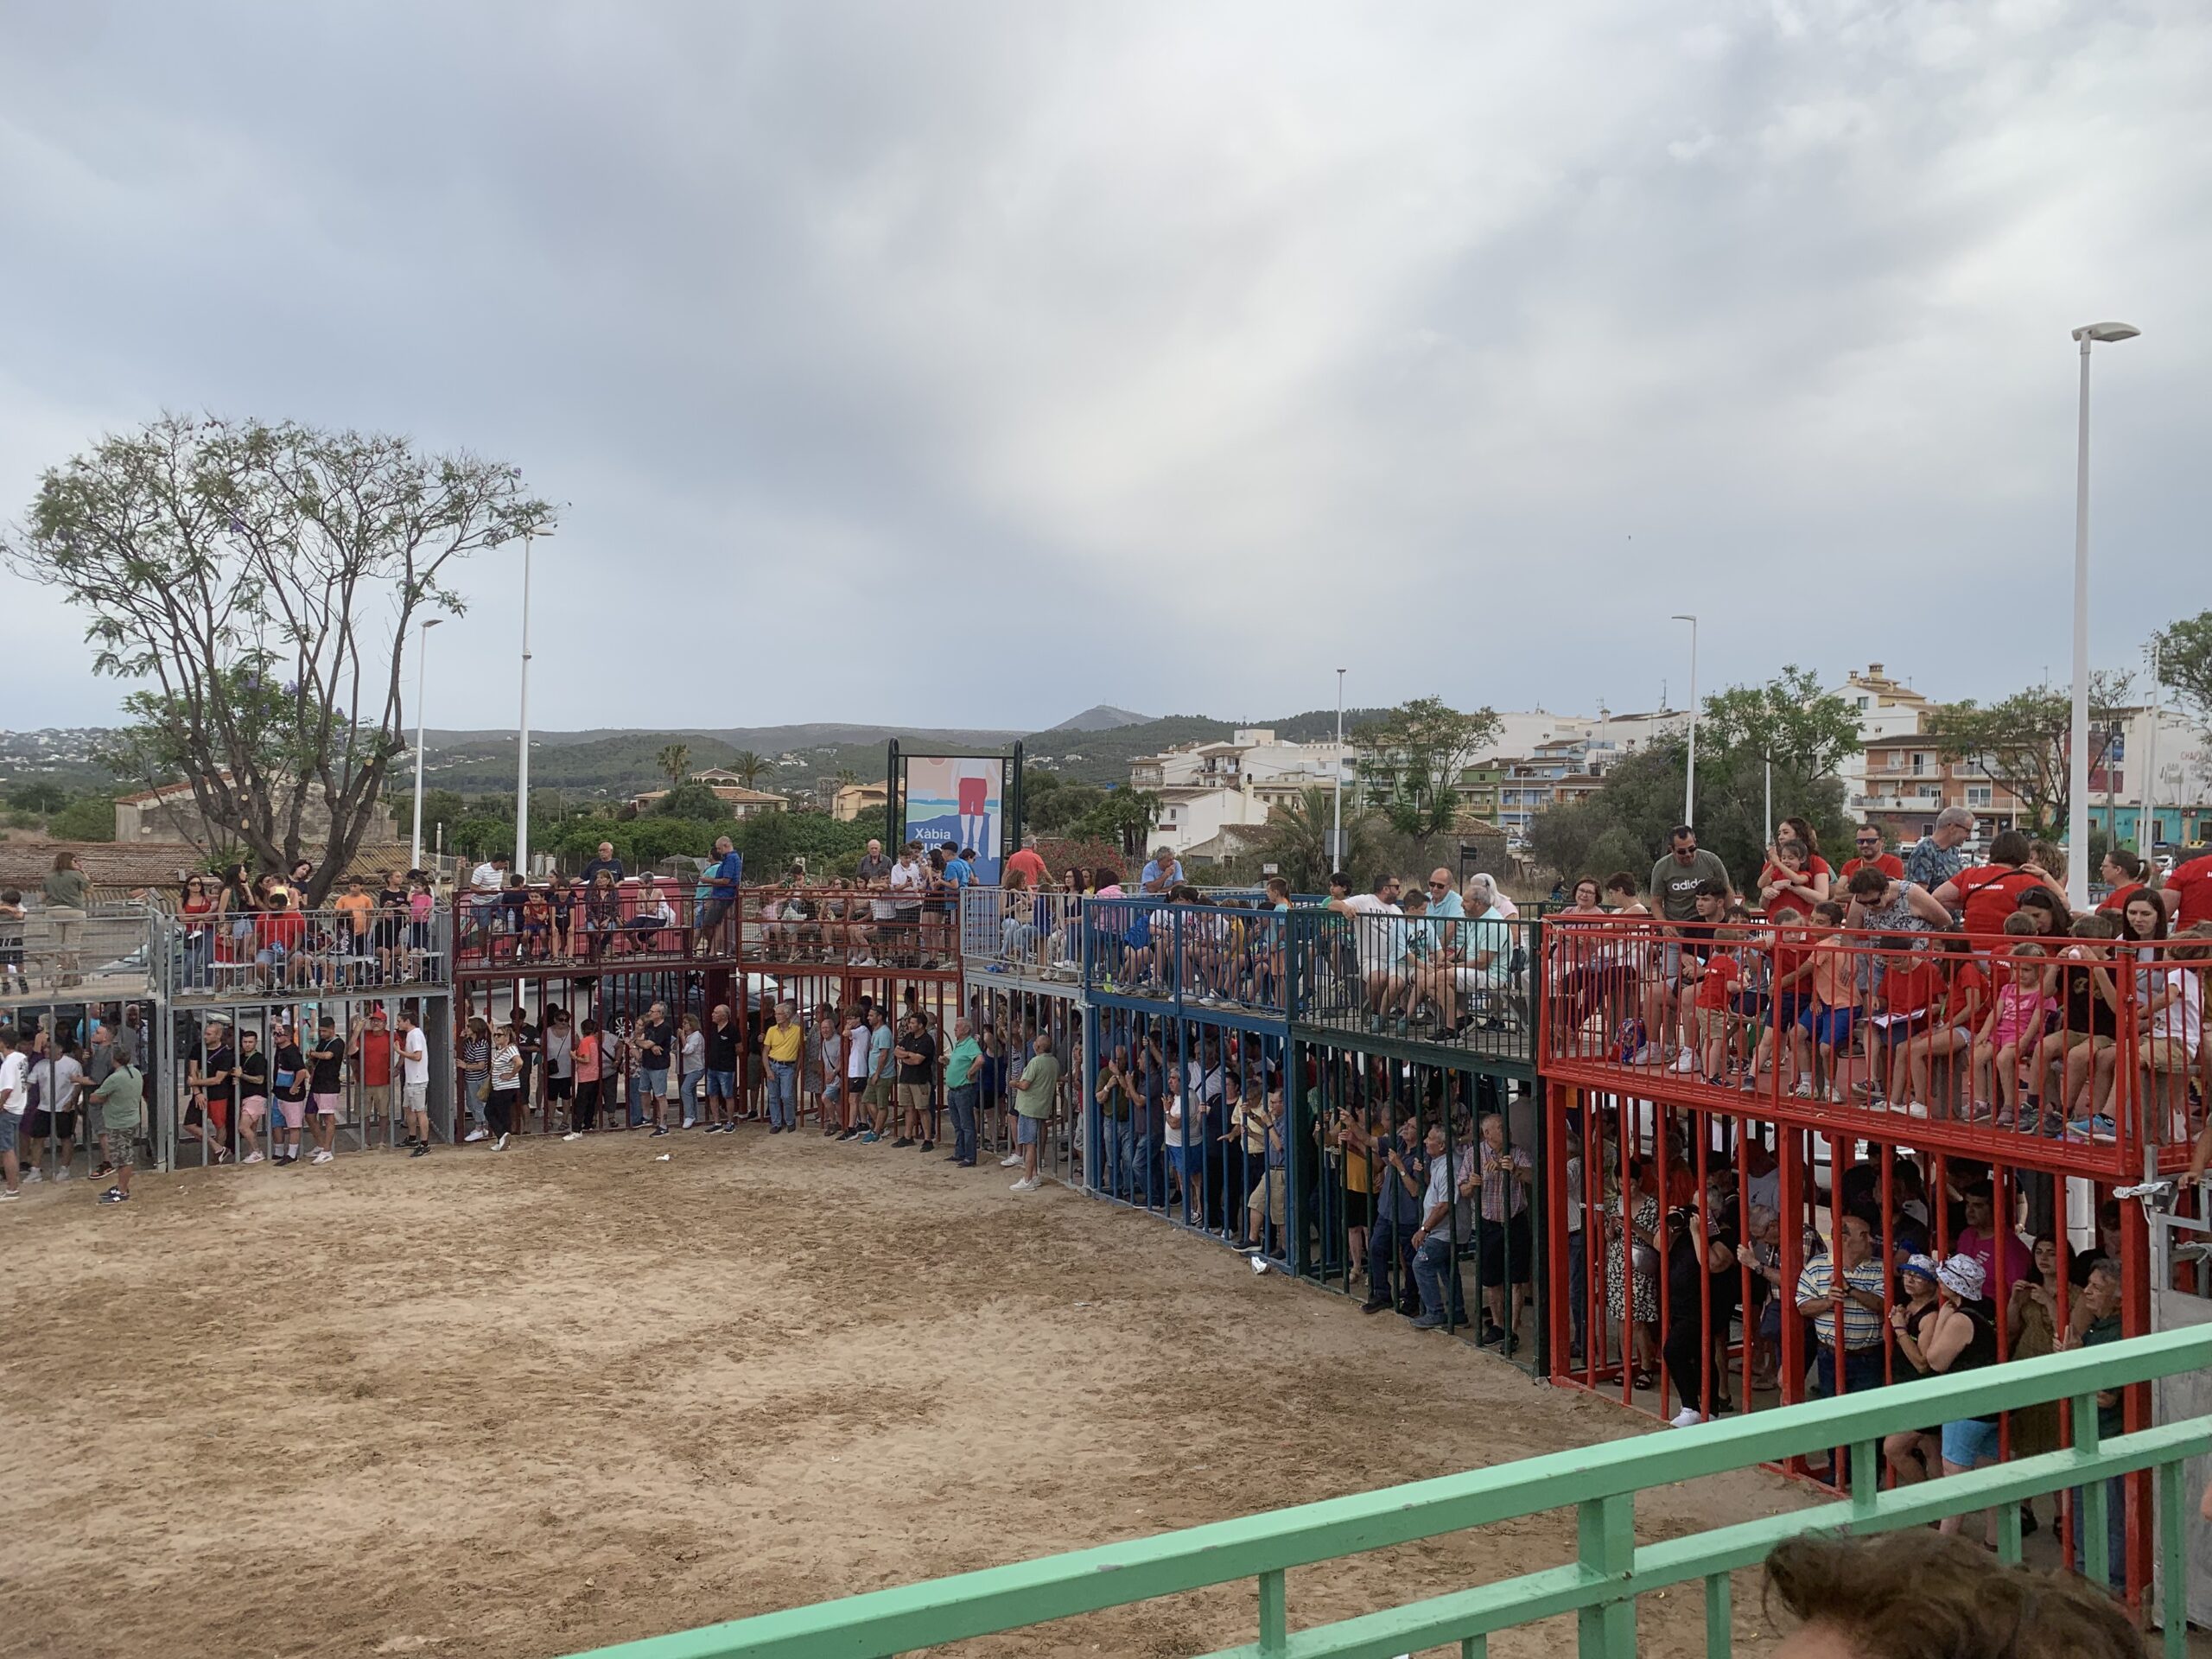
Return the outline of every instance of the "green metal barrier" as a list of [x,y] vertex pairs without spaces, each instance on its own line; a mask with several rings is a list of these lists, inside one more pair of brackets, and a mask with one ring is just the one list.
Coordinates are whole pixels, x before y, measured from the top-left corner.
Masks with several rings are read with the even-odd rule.
[[[1637,1595],[1697,1580],[1705,1586],[1707,1655],[1730,1653],[1730,1572],[1757,1566],[1778,1541],[1809,1531],[1884,1532],[2002,1504],[2001,1559],[2020,1560],[2019,1500],[2074,1486],[2083,1489],[2081,1523],[2088,1575],[2104,1578],[2106,1479],[2154,1470],[2162,1558],[2164,1653],[2177,1659],[2185,1651],[2185,1459],[2212,1452],[2212,1416],[2161,1426],[2099,1442],[2095,1394],[2212,1364],[2212,1325],[2197,1326],[1523,1460],[1520,1462],[874,1592],[596,1650],[590,1659],[875,1659],[1249,1578],[1256,1580],[1258,1640],[1210,1659],[1381,1659],[1457,1643],[1464,1656],[1483,1655],[1489,1633],[1574,1611],[1581,1659],[1622,1659],[1634,1653]],[[1286,1570],[1570,1506],[1578,1509],[1578,1559],[1570,1564],[1294,1632],[1287,1600]],[[1854,1492],[1839,1502],[1643,1546],[1635,1542],[1636,1494],[1842,1445],[1853,1448]],[[2063,1398],[2074,1401],[2075,1447],[1889,1491],[1878,1491],[1880,1439],[1891,1432]]]

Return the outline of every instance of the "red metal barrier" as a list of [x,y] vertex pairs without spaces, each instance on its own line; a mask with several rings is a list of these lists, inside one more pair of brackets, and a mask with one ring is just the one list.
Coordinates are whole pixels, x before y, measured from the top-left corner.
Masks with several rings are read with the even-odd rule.
[[455,965],[461,975],[520,974],[569,966],[622,972],[692,962],[730,963],[736,957],[737,929],[725,906],[721,915],[683,879],[647,874],[615,883],[611,878],[587,884],[559,878],[531,885],[512,877],[507,888],[497,895],[463,891],[454,899]]

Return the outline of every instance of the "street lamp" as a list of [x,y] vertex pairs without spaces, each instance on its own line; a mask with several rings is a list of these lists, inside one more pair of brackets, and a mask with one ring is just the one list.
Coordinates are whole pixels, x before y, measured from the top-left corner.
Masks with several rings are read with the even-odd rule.
[[1342,866],[1341,810],[1342,798],[1342,777],[1344,761],[1343,726],[1345,669],[1341,667],[1337,671],[1338,687],[1336,756],[1333,774],[1332,830],[1330,858],[1332,872]]
[[418,633],[417,735],[415,748],[415,772],[410,869],[421,869],[421,836],[423,810],[426,671],[428,631],[440,625],[442,618],[430,618],[422,622]]
[[2073,685],[2069,742],[2068,895],[2069,906],[2077,911],[2088,909],[2088,551],[2089,378],[2092,343],[2114,343],[2138,336],[2141,330],[2126,323],[2109,321],[2083,326],[2071,332],[2080,348],[2080,385],[2077,457],[2077,490],[2073,627]]
[[529,835],[528,815],[529,779],[529,727],[527,708],[528,680],[531,657],[529,627],[531,548],[534,537],[551,535],[550,531],[525,531],[521,617],[522,638],[518,726],[518,760],[515,870],[527,880],[529,873]]
[[1696,665],[1697,660],[1698,618],[1694,614],[1676,613],[1670,620],[1688,622],[1690,628],[1690,656],[1689,698],[1690,715],[1683,823],[1694,827],[1694,794],[1696,743],[1699,713]]

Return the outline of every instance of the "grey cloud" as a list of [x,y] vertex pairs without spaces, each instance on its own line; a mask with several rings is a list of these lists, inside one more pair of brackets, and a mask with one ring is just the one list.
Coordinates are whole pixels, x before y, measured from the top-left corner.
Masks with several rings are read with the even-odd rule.
[[[1942,694],[2005,690],[2065,656],[2075,321],[2120,314],[2147,336],[2099,362],[2097,651],[2118,662],[2165,615],[2212,603],[2201,554],[2207,185],[2197,117],[2212,76],[2212,24],[2184,5],[1682,4],[1508,9],[992,6],[249,8],[219,5],[0,8],[0,208],[32,257],[0,264],[0,305],[25,327],[0,389],[0,511],[27,500],[40,466],[166,404],[390,427],[512,458],[570,510],[533,595],[544,724],[847,718],[1040,725],[1091,702],[1259,714],[1324,702],[1341,661],[1376,702],[1435,689],[1468,702],[1630,705],[1681,687],[1674,609],[1701,611],[1707,682],[1878,658]],[[512,715],[513,559],[472,570],[473,613],[440,635],[436,678],[473,724]],[[12,586],[5,603],[32,623],[0,723],[96,718],[112,707],[64,619]]]

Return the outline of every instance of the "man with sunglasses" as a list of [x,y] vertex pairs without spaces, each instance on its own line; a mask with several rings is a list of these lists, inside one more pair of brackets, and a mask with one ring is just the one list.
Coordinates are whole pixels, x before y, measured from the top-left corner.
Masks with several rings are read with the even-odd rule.
[[1885,849],[1884,836],[1878,825],[1862,824],[1856,829],[1854,839],[1857,855],[1844,863],[1840,877],[1847,885],[1860,868],[1876,868],[1894,882],[1904,880],[1904,863],[1898,855]]

